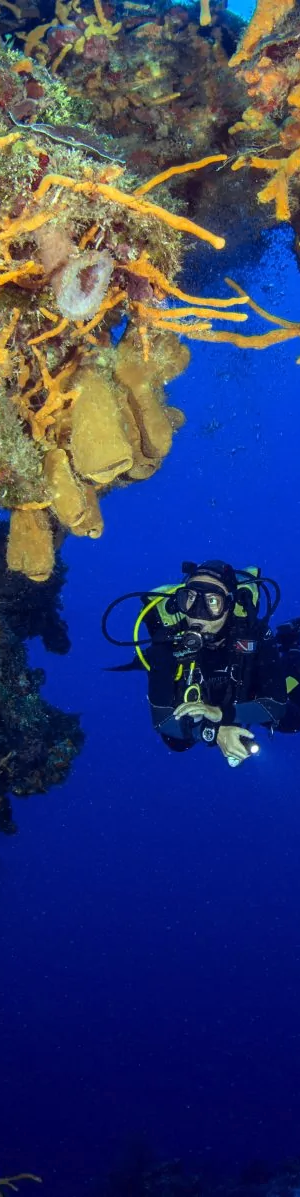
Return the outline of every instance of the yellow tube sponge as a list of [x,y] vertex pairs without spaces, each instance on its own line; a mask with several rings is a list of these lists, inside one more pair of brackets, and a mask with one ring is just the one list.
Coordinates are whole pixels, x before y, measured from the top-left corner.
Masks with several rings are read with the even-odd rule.
[[128,472],[127,477],[132,481],[146,481],[158,470],[161,464],[160,460],[154,461],[145,457],[141,453],[140,460],[135,461],[132,467]]
[[[135,422],[139,430],[141,441],[141,449],[144,457],[158,463],[169,452],[172,441],[172,428],[167,409],[163,403],[163,384],[180,374],[187,367],[190,356],[188,348],[177,340],[172,333],[158,333],[154,335],[151,351],[147,363],[143,360],[140,345],[133,332],[128,334],[119,347],[115,372],[117,377],[128,390],[128,398]],[[134,464],[138,464],[136,453]]]
[[127,477],[133,480],[140,480],[149,478],[159,467],[161,458],[157,456],[153,458],[146,457],[142,451],[141,433],[132,408],[128,391],[118,383],[118,401],[122,412],[126,434],[133,450],[133,464],[130,470],[127,471]]
[[47,489],[54,511],[61,524],[72,529],[78,525],[84,519],[85,511],[85,498],[83,489],[75,478],[66,451],[61,448],[55,448],[46,453],[44,467],[44,475],[47,485]]
[[104,525],[95,488],[87,483],[84,488],[85,494],[85,512],[83,517],[79,524],[73,526],[72,531],[76,536],[87,536],[92,539],[99,538],[102,534]]
[[118,406],[112,387],[106,382],[101,380],[100,373],[87,366],[76,377],[79,395],[72,412],[72,426],[70,446],[76,472],[85,479],[98,482],[103,486],[113,481],[116,477],[130,469],[133,463],[133,454],[122,423],[122,414]]
[[147,363],[141,361],[140,356],[135,352],[130,336],[119,349],[116,373],[119,379],[128,389],[128,396],[131,409],[136,423],[140,432],[142,453],[147,458],[162,459],[170,451],[172,440],[172,429],[163,406],[153,388],[153,365],[151,360]]
[[211,24],[211,20],[210,5],[209,0],[200,0],[200,26],[207,26]]
[[7,564],[9,569],[24,574],[33,581],[40,582],[46,581],[51,575],[55,561],[51,528],[46,511],[42,510],[26,510],[18,509],[12,512],[10,524],[10,529],[7,548]]
[[168,406],[166,409],[166,413],[171,424],[172,429],[176,431],[182,427],[186,422],[186,416],[182,410],[174,406]]

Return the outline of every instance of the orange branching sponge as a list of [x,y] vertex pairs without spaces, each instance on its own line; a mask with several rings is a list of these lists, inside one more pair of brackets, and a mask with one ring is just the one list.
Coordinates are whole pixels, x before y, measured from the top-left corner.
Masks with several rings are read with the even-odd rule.
[[40,334],[33,338],[30,338],[28,344],[33,346],[61,335],[65,330],[68,326],[68,321],[65,317],[57,323],[55,315],[48,313],[47,314],[46,318],[51,320],[54,324],[54,328],[44,332],[45,333]]
[[230,61],[229,66],[238,66],[242,62],[251,58],[262,39],[273,33],[273,32],[288,13],[294,8],[295,0],[257,0],[257,4],[255,12],[250,23],[245,32],[240,46],[237,52]]
[[[30,31],[25,40],[24,51],[25,57],[30,57],[33,50],[36,51],[36,48],[43,49],[41,44],[45,33],[51,28],[53,27],[53,24],[57,24],[57,20],[52,21],[54,22],[38,24]],[[46,54],[46,46],[43,47]]]
[[[32,435],[35,440],[41,441],[45,435],[46,430],[55,423],[55,414],[77,397],[77,389],[64,390],[66,380],[73,374],[76,369],[76,363],[72,361],[62,368],[55,377],[51,376],[40,350],[34,345],[32,349],[39,363],[42,377],[42,384],[44,388],[48,393],[48,396],[42,407],[36,411],[28,409],[27,417],[31,425]],[[27,394],[27,401],[31,396]]]
[[289,221],[291,217],[291,212],[289,196],[289,182],[293,175],[300,171],[300,149],[297,149],[286,158],[264,158],[258,155],[252,155],[248,159],[243,156],[234,163],[231,169],[235,171],[246,164],[259,170],[264,170],[271,173],[273,176],[268,184],[258,192],[258,199],[261,204],[265,204],[274,200],[275,204],[276,217],[280,221]]
[[121,22],[113,25],[111,21],[105,16],[101,0],[94,0],[94,5],[97,18],[102,31],[108,38],[113,40],[121,28]]

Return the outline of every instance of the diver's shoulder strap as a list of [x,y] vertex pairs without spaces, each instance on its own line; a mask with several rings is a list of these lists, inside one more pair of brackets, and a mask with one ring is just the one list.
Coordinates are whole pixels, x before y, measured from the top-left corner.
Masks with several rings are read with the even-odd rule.
[[[146,626],[150,636],[152,638],[158,629],[172,629],[179,626],[184,619],[184,616],[177,613],[175,609],[173,597],[174,587],[170,588],[170,594],[165,593],[161,595],[161,588],[154,589],[150,594],[143,593],[142,597],[143,609],[143,622]],[[157,601],[152,601],[154,600],[157,593]]]
[[267,626],[263,619],[259,619],[258,615],[253,611],[248,618],[247,612],[241,617],[235,613],[233,617],[232,643],[237,653],[251,653],[255,652],[258,644],[261,640],[266,630]]
[[259,567],[255,566],[250,566],[243,570],[236,572],[237,584],[237,592],[234,610],[234,614],[237,619],[255,622],[257,618],[259,607],[259,586],[258,584],[261,572]]

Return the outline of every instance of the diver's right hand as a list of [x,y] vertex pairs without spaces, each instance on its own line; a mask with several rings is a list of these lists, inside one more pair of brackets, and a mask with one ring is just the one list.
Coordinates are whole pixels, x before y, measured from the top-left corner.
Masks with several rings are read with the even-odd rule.
[[222,712],[221,708],[208,704],[201,700],[198,701],[184,702],[177,707],[174,711],[174,717],[176,721],[184,717],[189,716],[196,722],[200,722],[202,718],[206,718],[213,722],[219,722],[222,718]]
[[222,753],[226,758],[231,756],[236,758],[241,762],[249,757],[249,749],[242,743],[242,739],[246,739],[250,741],[254,739],[254,734],[247,729],[233,725],[229,726],[221,725],[217,734],[216,741]]

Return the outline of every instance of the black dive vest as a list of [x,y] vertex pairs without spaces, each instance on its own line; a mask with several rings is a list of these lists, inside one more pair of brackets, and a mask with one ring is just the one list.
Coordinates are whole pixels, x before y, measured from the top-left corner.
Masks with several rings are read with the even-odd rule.
[[[148,662],[150,666],[149,679],[149,698],[153,723],[156,728],[162,731],[166,721],[172,720],[174,709],[183,702],[189,687],[199,687],[199,697],[208,704],[222,707],[224,724],[234,723],[236,703],[248,702],[254,695],[254,687],[252,683],[254,656],[261,633],[259,621],[256,621],[256,627],[251,629],[251,640],[247,633],[246,621],[233,617],[230,626],[230,635],[224,643],[213,647],[204,645],[196,654],[184,651],[184,631],[178,632],[160,627],[154,635],[152,645],[147,654]],[[174,722],[172,729],[168,726],[168,733],[182,738],[182,721]],[[243,637],[239,635],[241,622]],[[195,738],[191,727],[191,739]]]

